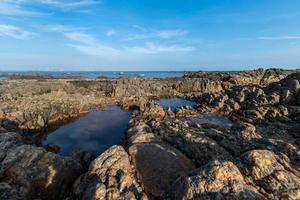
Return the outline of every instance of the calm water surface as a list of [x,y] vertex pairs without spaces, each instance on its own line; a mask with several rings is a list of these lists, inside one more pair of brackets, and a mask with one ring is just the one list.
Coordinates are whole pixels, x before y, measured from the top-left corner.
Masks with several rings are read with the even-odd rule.
[[[229,119],[224,117],[220,117],[216,115],[209,114],[207,115],[200,115],[197,117],[193,118],[189,118],[190,123],[195,124],[215,124],[225,126],[230,126],[233,124],[232,123]],[[178,107],[183,106],[193,106],[197,104],[193,101],[190,101],[185,99],[179,98],[162,98],[158,100],[155,101],[159,104],[164,108],[169,108],[169,107],[173,110],[174,110]]]
[[128,123],[131,117],[130,113],[122,110],[117,106],[112,106],[102,111],[93,111],[73,122],[61,127],[55,131],[49,134],[44,144],[54,144],[59,146],[60,150],[59,154],[65,156],[70,155],[70,153],[76,149],[81,149],[89,152],[97,156],[109,148],[113,145],[120,143],[123,135],[126,130]]
[[180,98],[162,98],[158,100],[155,101],[164,108],[169,108],[169,107],[173,110],[177,108],[177,107],[184,106],[193,106],[197,104],[195,102]]

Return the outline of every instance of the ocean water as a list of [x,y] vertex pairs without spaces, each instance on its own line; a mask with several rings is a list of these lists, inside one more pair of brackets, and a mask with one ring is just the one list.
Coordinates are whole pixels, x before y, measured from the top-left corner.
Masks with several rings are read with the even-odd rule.
[[130,113],[122,110],[117,106],[111,106],[102,111],[97,111],[91,112],[73,122],[67,124],[61,127],[55,131],[49,134],[46,139],[43,143],[45,145],[50,144],[54,144],[60,147],[59,154],[65,156],[69,156],[73,150],[80,149],[89,152],[96,156],[100,154],[112,146],[120,143],[125,132],[127,128],[131,115]]
[[98,77],[102,77],[100,76],[111,78],[118,78],[122,77],[129,78],[133,78],[137,77],[144,78],[164,78],[179,77],[183,76],[185,72],[183,71],[122,71],[124,72],[118,71],[0,71],[0,75],[11,74],[33,75],[49,75],[55,77],[67,77],[65,76],[74,77],[79,77],[87,79],[95,79]]

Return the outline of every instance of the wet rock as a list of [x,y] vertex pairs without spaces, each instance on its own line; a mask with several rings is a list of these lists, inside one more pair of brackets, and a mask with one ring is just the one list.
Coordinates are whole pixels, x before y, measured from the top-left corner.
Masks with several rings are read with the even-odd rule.
[[52,144],[47,144],[46,146],[45,144],[45,149],[50,152],[57,153],[60,151],[60,147],[58,145]]
[[162,143],[139,143],[131,146],[128,151],[132,159],[134,165],[136,169],[137,173],[138,180],[142,183],[144,188],[146,192],[156,197],[162,196],[165,192],[169,190],[172,184],[178,177],[186,175],[188,171],[194,168],[194,166],[192,162],[180,152],[176,149],[166,144]]
[[148,200],[147,196],[142,190],[142,189],[136,181],[134,177],[134,172],[130,164],[128,155],[124,149],[120,146],[113,146],[102,154],[97,158],[90,164],[88,172],[80,177],[75,183],[72,198],[79,199],[105,199],[109,200],[124,199],[124,200],[139,199]]
[[216,161],[212,161],[206,165],[189,173],[189,175],[181,178],[177,180],[172,191],[172,199],[180,199],[184,200],[191,199],[248,199],[266,199],[263,195],[258,192],[255,188],[247,184],[244,179],[238,168],[232,162],[226,161],[222,162]]
[[26,145],[22,145],[8,150],[5,158],[1,164],[1,170],[2,180],[9,183],[13,184],[17,190],[22,192],[27,200],[36,198],[43,199],[54,199],[63,198],[68,191],[72,183],[81,172],[81,168],[79,164],[69,159],[65,159],[51,152],[47,152],[42,148]]

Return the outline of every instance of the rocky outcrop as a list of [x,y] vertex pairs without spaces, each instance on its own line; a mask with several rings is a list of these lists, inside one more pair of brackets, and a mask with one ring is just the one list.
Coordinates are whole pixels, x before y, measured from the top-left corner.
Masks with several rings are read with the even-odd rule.
[[120,146],[113,146],[97,158],[91,163],[89,167],[88,172],[83,175],[75,182],[74,186],[73,195],[71,199],[108,199],[106,200],[121,199],[127,200],[136,199],[147,200],[148,198],[136,180],[134,171],[130,163],[128,155],[126,151]]
[[[183,78],[149,80],[137,79],[62,80],[14,80],[0,85],[0,199],[156,199],[300,199],[300,155],[299,151],[300,115],[300,74],[276,69],[255,71],[206,73],[202,72],[188,74]],[[33,138],[32,129],[40,132],[43,128],[79,115],[92,109],[110,103],[117,103],[125,109],[133,110],[130,122],[124,137],[123,146],[113,146],[95,159],[89,152],[76,151],[69,157],[62,157],[54,153],[56,149],[55,145],[49,145],[44,148],[35,146],[28,138]],[[192,98],[198,102],[196,107],[183,106],[174,110],[164,109],[151,99],[163,96]],[[232,120],[228,124],[209,120],[215,116]]]
[[265,69],[261,68],[257,70],[244,71],[228,72],[207,72],[203,71],[197,72],[190,72],[185,74],[184,77],[191,78],[205,78],[211,80],[215,80],[220,81],[224,83],[226,82],[231,83],[234,85],[244,85],[259,84],[266,85],[275,82],[277,82],[291,74],[297,72],[297,70],[291,70],[275,69],[277,68],[272,69],[268,69],[264,70]]
[[277,198],[280,199],[300,199],[300,184],[299,171],[291,171],[287,163],[272,152],[267,150],[253,150],[248,152],[241,156],[240,160],[239,165],[247,179],[254,183],[260,187],[267,193],[268,198],[273,199]]
[[[18,191],[17,195],[22,197],[22,199],[32,199],[36,198],[43,199],[61,199],[67,194],[71,185],[79,174],[81,173],[81,165],[68,158],[62,158],[56,154],[49,152],[47,152],[42,148],[26,145],[20,145],[8,150],[5,157],[1,163],[1,181],[3,181],[2,185],[7,192],[9,190],[13,192],[5,193],[10,199],[16,194],[14,191]],[[5,189],[6,188],[11,188],[13,189]]]
[[183,176],[190,170],[194,168],[193,163],[178,150],[166,144],[162,143],[139,143],[131,146],[128,151],[133,161],[133,165],[135,166],[137,173],[138,180],[144,185],[145,191],[156,197],[162,196],[167,190],[171,189],[170,187],[177,177]]
[[266,199],[261,193],[252,186],[246,183],[243,176],[237,167],[233,163],[228,161],[220,162],[215,160],[198,169],[193,171],[186,177],[178,179],[174,185],[171,193],[172,195],[172,199],[180,199],[184,200],[189,199],[247,199]]

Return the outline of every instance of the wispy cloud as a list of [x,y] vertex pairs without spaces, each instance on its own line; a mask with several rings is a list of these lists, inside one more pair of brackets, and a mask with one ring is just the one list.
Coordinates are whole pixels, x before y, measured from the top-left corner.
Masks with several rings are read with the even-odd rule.
[[32,16],[44,14],[42,13],[33,9],[30,9],[30,6],[35,5],[41,5],[50,6],[56,8],[68,10],[69,9],[77,9],[101,3],[101,1],[97,0],[79,0],[75,1],[53,0],[0,0],[0,15],[21,15]]
[[9,37],[21,40],[27,40],[32,38],[35,34],[35,33],[27,31],[24,30],[18,27],[10,25],[4,24],[0,24],[0,37]]
[[249,38],[241,38],[238,40],[300,40],[300,36],[259,36],[261,37]]
[[84,7],[92,5],[101,3],[101,1],[93,0],[86,0],[68,1],[68,2],[61,0],[36,0],[37,3],[39,3],[56,7],[64,9],[70,9],[75,8]]
[[46,30],[56,32],[62,34],[66,38],[74,42],[72,43],[65,44],[76,49],[86,54],[94,56],[107,56],[111,57],[118,56],[127,56],[139,54],[147,54],[170,53],[178,53],[189,52],[194,50],[194,48],[189,46],[183,46],[175,44],[169,45],[165,45],[152,43],[148,42],[144,45],[130,47],[126,46],[116,48],[112,46],[103,44],[97,38],[92,35],[87,33],[85,28],[78,28],[70,27],[59,25],[46,26]]
[[138,53],[149,54],[166,53],[185,52],[189,52],[195,50],[195,48],[194,47],[175,45],[164,45],[147,42],[145,46],[138,46],[127,48],[128,51]]
[[46,30],[56,32],[61,34],[66,38],[74,42],[73,44],[67,44],[67,45],[76,49],[86,54],[94,56],[106,56],[104,55],[114,56],[118,55],[120,52],[119,50],[114,48],[107,45],[102,44],[99,40],[92,35],[85,32],[86,28],[77,28],[60,25],[49,25],[51,26],[46,26]]
[[[142,32],[144,33],[135,34],[131,35],[124,40],[140,40],[154,38],[170,39],[170,38],[182,36],[186,35],[188,32],[184,30],[179,29],[171,30],[152,31],[147,31],[146,29]],[[139,28],[140,30],[140,27]]]
[[19,15],[30,16],[41,15],[42,13],[28,9],[29,8],[24,8],[23,5],[24,2],[19,0],[14,1],[10,0],[1,0],[0,3],[0,15]]

